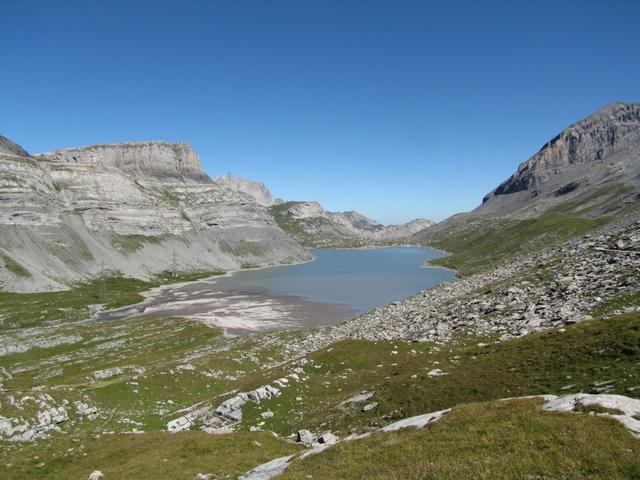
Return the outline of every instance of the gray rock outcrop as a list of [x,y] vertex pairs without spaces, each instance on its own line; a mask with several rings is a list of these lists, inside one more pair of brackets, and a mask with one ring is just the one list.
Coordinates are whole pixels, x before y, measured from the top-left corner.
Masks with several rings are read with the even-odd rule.
[[13,142],[0,134],[0,154],[15,155],[25,157],[29,156],[28,152],[19,145]]
[[136,179],[175,180],[184,182],[211,183],[211,180],[201,167],[198,155],[186,143],[169,143],[161,141],[150,141],[148,142],[132,142],[117,144],[90,146],[57,150],[34,156],[39,159],[59,163],[93,165],[100,168],[114,167]]
[[[473,213],[506,214],[529,216],[539,214],[554,206],[592,190],[614,183],[622,183],[631,187],[636,194],[640,188],[640,104],[614,103],[603,108],[592,115],[570,126],[548,142],[532,157],[520,165],[515,173],[485,197],[482,205]],[[595,215],[604,213],[602,209],[590,214]],[[626,196],[634,196],[633,191]]]
[[482,204],[470,212],[456,214],[429,228],[416,233],[409,240],[416,243],[429,244],[444,238],[461,238],[474,231],[501,226],[494,221],[506,219],[527,220],[551,211],[568,216],[595,218],[610,216],[640,199],[640,104],[613,103],[569,127],[548,142],[528,160],[520,164],[516,172],[484,197]]
[[215,182],[232,190],[244,193],[252,197],[260,206],[269,207],[281,203],[281,201],[273,198],[271,193],[264,183],[259,182],[239,177],[235,177],[230,175],[224,175],[216,178]]
[[0,289],[17,292],[64,288],[72,282],[82,281],[99,273],[102,261],[106,271],[144,279],[171,268],[171,257],[175,249],[179,270],[232,270],[244,264],[271,265],[307,260],[310,256],[278,227],[267,209],[259,205],[249,196],[212,182],[201,168],[197,154],[186,145],[160,142],[139,142],[61,150],[28,158],[11,155],[0,156]]

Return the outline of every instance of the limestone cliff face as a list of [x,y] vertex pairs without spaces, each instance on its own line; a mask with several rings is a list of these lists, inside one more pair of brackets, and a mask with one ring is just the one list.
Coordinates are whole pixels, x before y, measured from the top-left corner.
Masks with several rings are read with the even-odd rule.
[[35,156],[42,160],[61,163],[84,164],[94,165],[98,167],[114,167],[136,178],[185,181],[189,182],[206,183],[211,181],[207,174],[202,170],[198,155],[186,143],[170,143],[159,141],[135,142],[107,145],[98,145],[75,148],[61,149]]
[[573,124],[543,146],[541,150],[528,160],[520,165],[515,173],[486,196],[477,212],[503,214],[516,213],[525,207],[530,215],[539,213],[570,198],[575,197],[590,189],[610,183],[620,182],[636,187],[640,184],[640,104],[613,103],[583,120]]
[[244,193],[250,196],[259,204],[263,206],[268,207],[281,203],[281,201],[273,198],[271,193],[264,183],[259,182],[239,177],[227,175],[216,177],[215,181],[217,184],[222,185],[232,190]]
[[328,218],[327,212],[323,209],[319,203],[315,201],[311,201],[309,202],[290,202],[291,204],[286,211],[289,216],[293,219],[301,220],[299,219],[318,218],[316,217]]
[[175,249],[179,269],[236,269],[243,264],[274,265],[309,259],[309,255],[278,227],[268,210],[255,202],[251,197],[212,182],[200,168],[198,156],[186,145],[150,142],[63,150],[30,158],[0,154],[0,288],[11,291],[30,291],[65,287],[72,282],[81,281],[97,274],[103,261],[107,270],[138,278],[145,278],[171,268],[171,257]]

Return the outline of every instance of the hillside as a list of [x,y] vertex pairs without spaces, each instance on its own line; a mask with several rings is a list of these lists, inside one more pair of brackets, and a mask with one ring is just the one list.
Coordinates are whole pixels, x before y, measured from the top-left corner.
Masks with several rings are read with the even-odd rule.
[[[623,184],[631,188],[623,195],[582,214],[593,217],[604,215],[633,198],[640,189],[640,104],[615,103],[607,106],[564,130],[544,145],[538,153],[520,165],[515,173],[485,197],[482,204],[473,212],[477,214],[492,214],[525,217],[538,215],[552,208],[613,184]],[[587,205],[581,201],[580,208],[584,209]]]
[[275,220],[282,229],[290,234],[296,241],[305,246],[326,248],[335,247],[361,247],[365,246],[391,244],[401,242],[407,237],[431,226],[433,222],[423,219],[416,219],[402,225],[384,225],[355,211],[341,212],[326,212],[318,202],[307,202],[289,201],[271,207],[271,211]]
[[70,284],[96,277],[103,269],[110,274],[149,280],[164,271],[215,271],[236,269],[244,265],[274,265],[305,260],[310,257],[278,227],[267,210],[246,195],[212,182],[201,168],[197,154],[185,144],[171,144],[163,142],[137,142],[123,144],[94,146],[61,150],[29,157],[18,146],[10,149],[18,154],[0,154],[0,271],[0,288],[11,291],[27,291],[68,288]]
[[0,135],[0,154],[15,155],[25,157],[29,157],[29,153],[20,146],[5,137]]
[[433,263],[457,269],[463,274],[479,271],[500,261],[568,239],[623,218],[640,208],[640,104],[615,103],[572,125],[547,142],[538,153],[519,166],[517,171],[484,198],[483,203],[471,212],[456,215],[411,237],[413,241],[434,246],[449,251],[455,255]]

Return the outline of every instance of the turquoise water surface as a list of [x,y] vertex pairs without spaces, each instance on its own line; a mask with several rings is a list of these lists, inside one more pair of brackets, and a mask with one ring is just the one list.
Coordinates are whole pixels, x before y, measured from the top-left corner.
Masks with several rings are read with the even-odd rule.
[[344,305],[357,313],[363,312],[412,295],[422,290],[453,279],[455,274],[448,270],[432,267],[423,267],[426,261],[442,257],[442,253],[428,248],[416,247],[392,247],[394,248],[327,250],[310,250],[316,259],[312,262],[292,266],[242,271],[216,281],[216,288],[236,290],[264,290],[276,294],[301,297],[311,300]]

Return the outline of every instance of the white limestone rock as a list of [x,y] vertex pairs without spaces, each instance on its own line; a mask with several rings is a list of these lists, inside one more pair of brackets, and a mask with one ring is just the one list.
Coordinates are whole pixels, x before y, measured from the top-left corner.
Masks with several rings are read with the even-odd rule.
[[314,443],[315,438],[312,433],[308,430],[303,429],[298,431],[297,436],[297,442],[300,443],[310,446]]
[[430,413],[407,418],[390,424],[380,429],[380,431],[386,432],[399,430],[400,429],[409,427],[422,428],[428,424],[437,421],[443,416],[451,411],[451,408],[439,411]]
[[290,461],[293,459],[294,455],[281,457],[258,466],[246,473],[238,477],[238,480],[269,480],[284,472],[288,466]]
[[216,177],[215,182],[232,190],[244,193],[250,196],[261,206],[268,207],[275,205],[281,202],[281,201],[274,199],[270,191],[263,183],[238,177],[227,175]]
[[[543,405],[543,409],[548,411],[567,412],[574,412],[580,405],[584,406],[597,405],[606,409],[610,409],[612,413],[605,412],[597,415],[609,416],[615,419],[636,435],[640,435],[640,422],[636,417],[640,416],[640,400],[620,395],[608,394],[580,394],[567,395],[550,400]],[[614,413],[612,412],[623,412],[621,413]]]

